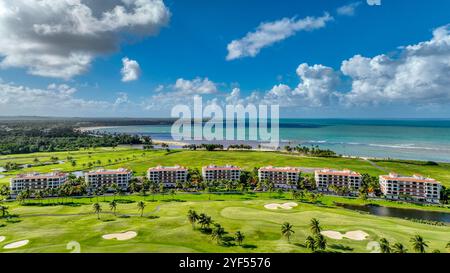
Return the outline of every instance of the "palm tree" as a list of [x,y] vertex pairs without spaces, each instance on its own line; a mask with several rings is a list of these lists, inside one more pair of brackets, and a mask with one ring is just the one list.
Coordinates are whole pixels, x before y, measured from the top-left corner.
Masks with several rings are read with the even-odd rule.
[[110,202],[110,208],[113,212],[116,217],[117,202],[114,200]]
[[8,214],[8,207],[4,206],[0,206],[0,210],[2,213],[2,218],[6,217]]
[[206,215],[207,214],[202,213],[199,215],[199,219],[198,221],[200,224],[202,229],[206,228],[204,227],[209,227],[212,222],[212,221],[211,217]]
[[113,190],[113,199],[114,201],[116,196],[120,191],[120,189],[117,183],[113,183],[111,187]]
[[317,249],[321,250],[325,250],[327,245],[327,242],[325,238],[322,234],[321,235],[320,233],[316,235],[315,240],[315,245]]
[[98,203],[94,203],[93,206],[94,213],[96,213],[98,218],[99,220],[100,218],[100,216],[99,216],[102,210],[101,205]]
[[310,222],[310,228],[311,232],[315,235],[319,235],[321,231],[320,222],[316,218],[312,218]]
[[271,183],[268,183],[267,188],[269,192],[269,196],[270,198],[273,191],[274,187],[274,183],[273,182],[269,182]]
[[241,246],[243,241],[245,238],[244,234],[242,232],[238,231],[235,234],[235,239],[239,246]]
[[423,237],[419,235],[415,235],[414,237],[410,239],[411,244],[412,243],[414,251],[418,252],[419,253],[425,253],[426,249],[428,246],[427,242],[423,239]]
[[380,248],[382,253],[391,253],[391,249],[389,241],[385,238],[381,238],[379,242],[380,244]]
[[172,190],[169,190],[169,194],[171,197],[173,201],[174,199],[175,194],[176,196],[176,191],[174,189],[170,189]]
[[206,185],[205,190],[208,194],[208,200],[211,200],[211,193],[213,189],[209,186],[207,186]]
[[407,249],[405,248],[403,244],[399,243],[395,243],[392,248],[393,252],[396,253],[407,253]]
[[290,238],[293,233],[296,233],[293,230],[293,225],[287,222],[283,223],[281,230],[282,235],[286,237],[288,241],[289,242],[290,242]]
[[146,205],[143,201],[139,201],[141,202],[138,202],[137,206],[139,211],[141,212],[141,215],[140,215],[142,218],[144,210],[146,206]]
[[223,227],[219,224],[215,224],[215,226],[213,230],[212,231],[211,235],[213,239],[217,239],[216,240],[219,245],[222,240],[223,236],[225,233],[225,231]]
[[160,183],[159,186],[159,190],[162,195],[163,199],[164,198],[165,188],[164,183]]
[[311,236],[308,236],[305,241],[305,244],[307,248],[311,250],[311,252],[315,252],[316,248],[316,243],[315,239]]
[[150,190],[152,194],[152,201],[155,201],[155,196],[158,191],[158,187],[157,187],[156,183],[151,183],[150,188]]
[[192,225],[193,229],[195,229],[195,224],[199,219],[199,215],[195,212],[197,211],[191,210],[189,210],[188,213],[188,219],[189,221]]
[[40,201],[42,201],[43,197],[43,191],[41,190],[37,190],[34,194],[35,199],[36,199]]

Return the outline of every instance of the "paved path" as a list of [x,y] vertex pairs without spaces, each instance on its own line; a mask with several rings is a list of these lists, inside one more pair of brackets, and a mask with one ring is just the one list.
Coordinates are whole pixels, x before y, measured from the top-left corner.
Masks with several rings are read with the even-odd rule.
[[366,161],[374,167],[380,170],[385,172],[389,172],[388,170],[383,167],[382,167],[378,165],[374,162],[370,160],[367,158],[361,158]]

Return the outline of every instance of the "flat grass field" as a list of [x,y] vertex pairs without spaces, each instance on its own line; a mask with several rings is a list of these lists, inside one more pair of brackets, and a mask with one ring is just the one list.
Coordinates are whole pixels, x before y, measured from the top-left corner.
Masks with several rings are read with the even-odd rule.
[[[70,252],[66,245],[72,241],[79,242],[82,252],[261,252],[310,252],[304,245],[305,239],[310,233],[308,225],[311,218],[319,218],[323,230],[332,230],[344,233],[350,231],[363,231],[370,236],[364,240],[358,241],[346,238],[340,240],[327,238],[327,251],[358,253],[372,251],[371,243],[384,237],[392,243],[401,242],[412,252],[410,238],[417,234],[422,235],[429,244],[428,252],[436,249],[447,253],[446,245],[450,240],[450,225],[438,226],[396,218],[375,216],[348,210],[335,206],[333,201],[360,204],[365,201],[339,197],[323,196],[318,204],[313,204],[298,202],[298,206],[288,210],[271,210],[264,208],[266,204],[291,202],[289,193],[280,196],[266,193],[225,195],[191,194],[178,193],[174,196],[120,196],[116,217],[111,213],[108,202],[115,197],[67,199],[65,205],[58,204],[62,199],[36,201],[35,205],[10,202],[2,204],[9,208],[9,213],[19,217],[11,220],[0,219],[0,238],[5,237],[0,244],[0,252]],[[102,148],[79,151],[0,156],[0,167],[9,162],[21,164],[36,164],[35,159],[42,163],[51,161],[50,157],[56,157],[63,162],[42,166],[38,166],[1,174],[0,183],[8,183],[9,177],[20,172],[80,171],[101,167],[110,168],[127,167],[142,176],[149,166],[177,164],[192,168],[199,168],[208,164],[235,164],[248,170],[266,165],[320,168],[324,167],[340,169],[346,168],[373,175],[379,175],[391,170],[408,175],[419,173],[436,178],[445,185],[450,186],[450,164],[441,163],[437,166],[426,165],[421,162],[409,162],[379,161],[371,163],[361,159],[337,158],[314,158],[274,152],[238,151],[209,152],[203,151],[146,151],[123,148]],[[221,224],[230,236],[239,230],[245,234],[243,246],[220,246],[208,235],[193,229],[187,218],[187,212],[191,209],[210,215],[214,221]],[[424,206],[380,200],[367,202],[388,206],[449,212],[449,207]],[[129,240],[120,241],[102,239],[103,234],[137,231],[137,236]],[[292,224],[295,232],[289,244],[281,234],[281,224],[287,221]],[[3,249],[6,244],[29,239],[28,245],[13,249]],[[103,210],[98,220],[92,209],[92,203],[99,201]],[[140,217],[136,203],[142,200],[146,203],[144,217]],[[67,156],[76,161],[75,167],[68,161]],[[90,162],[95,164],[90,168],[86,165]]]
[[[340,240],[327,238],[327,251],[352,253],[371,252],[373,243],[383,237],[392,243],[399,242],[403,244],[413,253],[410,238],[417,234],[422,235],[429,244],[428,252],[438,249],[442,252],[449,252],[445,247],[450,238],[450,226],[436,226],[395,218],[374,216],[327,205],[330,197],[325,197],[321,206],[298,202],[298,206],[290,210],[267,210],[264,205],[274,203],[292,202],[288,194],[282,197],[272,198],[266,193],[233,195],[179,194],[172,196],[120,196],[116,217],[111,212],[108,204],[114,197],[85,198],[73,200],[69,199],[65,202],[73,202],[72,205],[58,205],[56,200],[40,200],[45,206],[27,206],[16,203],[8,203],[10,213],[19,215],[14,222],[0,221],[0,236],[7,237],[0,244],[0,252],[42,252],[63,253],[72,252],[66,245],[72,241],[78,242],[82,253],[114,252],[161,252],[165,253],[184,252],[197,252],[232,253],[247,252],[252,253],[273,252],[277,253],[298,252],[310,252],[304,245],[306,237],[311,234],[309,224],[311,218],[318,218],[323,230],[331,230],[345,233],[349,231],[362,231],[370,235],[365,240],[359,241],[346,238]],[[207,234],[202,233],[197,223],[195,231],[187,218],[187,211],[193,209],[198,213],[205,213],[211,216],[214,222],[220,223],[231,236],[238,230],[245,234],[245,238],[242,246],[235,245],[227,246],[220,245]],[[103,235],[131,231],[137,232],[137,236],[129,240],[120,241],[102,239]],[[285,222],[292,223],[294,232],[289,243],[281,234],[281,225]],[[3,249],[5,245],[22,240],[30,240],[27,245],[14,249]],[[100,202],[103,210],[99,220],[92,210],[92,202]],[[140,217],[136,202],[141,200],[145,200],[146,206],[143,217]],[[128,215],[127,219],[119,215]]]
[[[7,173],[1,173],[5,176],[0,179],[0,184],[9,183],[9,177],[18,173],[31,172],[31,171],[46,172],[57,170],[70,172],[71,171],[86,170],[90,169],[87,165],[89,162],[94,163],[93,168],[103,167],[108,168],[126,167],[131,169],[139,176],[144,175],[148,167],[159,165],[180,165],[192,168],[198,168],[210,164],[222,165],[227,164],[234,164],[250,171],[255,167],[260,167],[269,165],[278,166],[287,166],[321,168],[349,169],[363,173],[368,173],[374,176],[395,172],[406,175],[411,175],[417,173],[437,179],[444,185],[450,186],[450,163],[440,163],[436,166],[428,165],[424,162],[410,161],[372,161],[376,166],[362,159],[350,158],[321,158],[307,157],[279,152],[235,151],[219,151],[213,152],[199,151],[174,150],[167,152],[162,150],[150,151],[128,148],[98,148],[96,149],[84,150],[69,152],[39,153],[32,154],[0,156],[0,166],[4,166],[8,162],[15,162],[19,164],[34,164],[36,158],[42,163],[51,161],[50,157],[56,157],[61,161],[66,162],[42,166],[33,167]],[[77,165],[73,167],[66,157],[71,157],[76,161]],[[96,162],[100,160],[100,165]]]

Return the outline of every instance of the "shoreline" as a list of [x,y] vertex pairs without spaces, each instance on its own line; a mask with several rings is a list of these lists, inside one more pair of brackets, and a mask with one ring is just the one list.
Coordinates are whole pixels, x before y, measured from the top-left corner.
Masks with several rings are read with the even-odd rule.
[[[334,149],[328,145],[323,146],[324,143],[311,141],[309,144],[299,142],[298,140],[281,140],[278,148],[268,146],[267,143],[263,143],[256,141],[207,141],[209,140],[199,141],[194,140],[188,141],[178,141],[170,139],[165,139],[157,136],[153,137],[151,133],[136,133],[135,135],[148,135],[152,138],[155,145],[160,145],[163,143],[168,144],[171,149],[181,148],[184,146],[194,144],[198,145],[203,144],[220,144],[224,146],[224,150],[227,150],[227,146],[238,144],[238,145],[242,144],[251,146],[252,150],[242,149],[229,149],[236,152],[240,150],[247,151],[274,152],[284,153],[284,146],[290,146],[292,147],[298,145],[308,147],[317,145],[322,148],[334,151],[339,157],[357,159],[369,161],[372,160],[377,160],[384,161],[382,160],[397,161],[402,160],[424,162],[433,162],[450,163],[450,161],[439,157],[433,158],[426,157],[422,158],[414,156],[408,157],[402,154],[403,150],[397,151],[396,147],[388,148],[387,146],[379,145],[385,149],[393,153],[386,152],[386,156],[378,154],[371,156],[366,153],[361,154],[357,151],[352,154],[346,153],[342,151]],[[86,127],[74,128],[80,132],[99,131],[103,129],[107,129],[123,127],[129,127],[127,126],[90,126]],[[412,148],[399,146],[398,148],[402,148],[410,150]],[[134,135],[132,133],[128,133],[124,132],[124,134]],[[284,154],[292,154],[287,152]]]

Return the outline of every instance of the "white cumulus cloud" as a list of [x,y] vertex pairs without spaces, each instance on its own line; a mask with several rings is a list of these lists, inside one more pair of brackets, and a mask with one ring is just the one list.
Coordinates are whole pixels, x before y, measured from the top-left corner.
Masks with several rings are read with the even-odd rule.
[[340,15],[347,16],[351,16],[355,15],[356,10],[361,4],[361,2],[355,2],[347,5],[342,6],[337,9],[337,13]]
[[357,55],[348,60],[344,61],[341,68],[342,73],[352,79],[352,89],[346,96],[347,102],[352,103],[380,104],[394,102],[419,105],[434,104],[450,104],[450,25],[446,25],[438,28],[433,31],[433,37],[431,40],[408,46],[402,48],[397,59],[384,54],[369,58]]
[[141,74],[141,69],[139,64],[137,61],[128,59],[129,58],[123,58],[122,61],[123,67],[121,71],[122,77],[122,81],[124,82],[128,82],[138,80]]
[[143,102],[143,107],[147,110],[166,110],[178,104],[192,104],[194,96],[210,96],[219,92],[218,88],[218,84],[206,78],[197,77],[193,79],[187,79],[181,78],[177,79],[175,83],[165,86],[160,85],[155,89],[155,94]]
[[307,17],[302,19],[290,18],[284,18],[277,21],[261,23],[254,32],[250,32],[243,38],[237,40],[233,40],[227,47],[228,51],[227,60],[232,60],[247,57],[254,57],[264,48],[295,35],[298,31],[310,31],[322,28],[326,26],[327,22],[333,20],[333,17],[326,13],[320,17]]
[[180,94],[189,95],[196,94],[200,95],[217,93],[216,92],[218,91],[216,83],[215,83],[211,81],[207,78],[202,78],[198,77],[192,80],[186,80],[182,78],[178,79],[173,87],[174,91]]
[[170,12],[162,0],[41,0],[37,1],[25,0],[0,0],[0,68],[25,68],[31,75],[68,79],[86,72],[95,57],[117,51],[124,35],[129,36],[142,37],[157,34],[160,29],[167,24],[170,18]]

